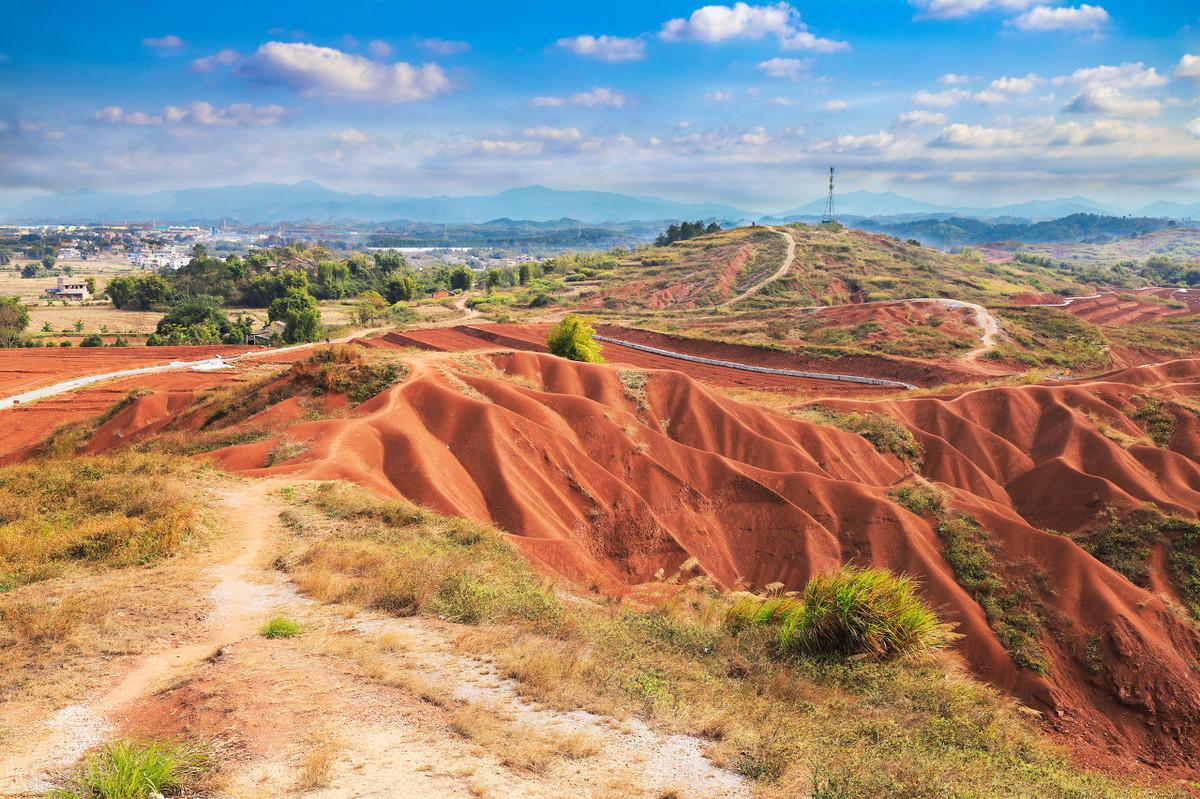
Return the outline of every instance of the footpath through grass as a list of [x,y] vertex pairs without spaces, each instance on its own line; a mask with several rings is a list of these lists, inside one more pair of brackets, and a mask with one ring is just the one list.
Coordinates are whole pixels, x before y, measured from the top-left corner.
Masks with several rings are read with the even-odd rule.
[[[758,781],[765,797],[1022,797],[1124,799],[1183,795],[1114,781],[1076,769],[1007,699],[966,675],[957,656],[939,649],[950,633],[918,599],[913,584],[875,571],[829,575],[808,594],[787,598],[791,609],[808,621],[767,614],[766,623],[745,623],[754,614],[729,608],[762,609],[773,597],[724,596],[688,565],[668,580],[667,598],[649,607],[600,598],[567,600],[556,586],[536,575],[493,527],[436,515],[402,502],[377,500],[358,488],[329,484],[285,491],[293,506],[284,515],[295,539],[277,562],[306,592],[322,600],[402,615],[421,614],[464,625],[458,643],[465,652],[494,657],[501,671],[529,696],[554,707],[644,716],[669,729],[706,737],[717,762]],[[818,598],[827,603],[824,610],[805,606]]]

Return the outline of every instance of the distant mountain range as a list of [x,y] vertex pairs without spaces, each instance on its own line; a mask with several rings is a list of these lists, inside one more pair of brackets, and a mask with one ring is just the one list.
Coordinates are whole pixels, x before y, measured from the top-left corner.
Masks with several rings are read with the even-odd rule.
[[1076,213],[1059,218],[1034,222],[990,221],[964,217],[932,218],[888,223],[876,219],[857,222],[856,227],[899,237],[915,239],[928,246],[943,247],[1010,242],[1028,244],[1055,242],[1060,243],[1101,243],[1150,233],[1177,224],[1160,218],[1104,215],[1089,213]]
[[[480,223],[501,218],[540,221],[568,218],[587,223],[669,220],[780,221],[821,217],[826,207],[823,198],[771,215],[717,203],[680,202],[659,198],[593,191],[562,191],[539,186],[515,188],[489,195],[416,197],[399,195],[352,194],[335,191],[310,181],[293,184],[264,183],[135,194],[83,191],[40,197],[0,210],[0,218],[14,222],[117,222],[121,221],[206,222],[226,219],[248,224],[335,220],[366,222],[406,220],[417,222]],[[888,218],[895,222],[941,215],[1002,221],[1039,221],[1083,213],[1125,215],[1126,211],[1078,196],[995,207],[954,207],[923,202],[891,192],[856,191],[836,196],[836,211],[839,217]],[[1200,202],[1189,204],[1157,202],[1136,211],[1136,216],[1183,218],[1200,217]]]

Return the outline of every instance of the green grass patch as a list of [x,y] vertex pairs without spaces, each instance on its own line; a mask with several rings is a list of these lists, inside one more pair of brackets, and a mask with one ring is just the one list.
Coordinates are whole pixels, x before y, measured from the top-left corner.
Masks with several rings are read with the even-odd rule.
[[1171,412],[1169,403],[1165,403],[1159,398],[1148,395],[1138,395],[1133,398],[1134,405],[1126,414],[1143,429],[1157,446],[1164,447],[1168,446],[1174,434],[1177,422],[1175,415]]
[[911,432],[893,418],[885,414],[874,412],[861,413],[854,411],[844,412],[820,406],[808,406],[795,412],[796,417],[815,424],[830,426],[859,435],[868,440],[880,453],[891,453],[915,469],[919,469],[924,455],[924,449]]
[[996,570],[994,557],[989,546],[987,533],[974,518],[962,513],[944,513],[935,528],[943,544],[943,556],[951,567],[958,583],[969,592],[984,611],[992,629],[1017,665],[1043,675],[1049,674],[1049,661],[1039,639],[1042,625],[1026,590],[1006,583]]
[[203,748],[192,744],[172,742],[142,742],[131,740],[122,740],[107,744],[84,758],[76,773],[65,786],[51,790],[47,795],[51,799],[147,799],[153,795],[181,796],[203,779],[213,766],[210,754]]
[[889,491],[889,497],[894,501],[917,515],[930,516],[938,516],[944,512],[945,495],[941,490],[923,480],[914,483],[902,485]]
[[269,639],[290,638],[297,636],[301,631],[301,626],[298,622],[282,617],[271,618],[261,629],[260,634],[264,637]]

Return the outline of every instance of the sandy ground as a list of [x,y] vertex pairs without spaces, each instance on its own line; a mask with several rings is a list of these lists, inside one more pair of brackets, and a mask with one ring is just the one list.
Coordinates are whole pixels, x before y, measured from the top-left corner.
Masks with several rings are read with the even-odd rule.
[[[178,643],[131,658],[103,689],[63,707],[47,707],[22,735],[0,741],[0,796],[37,795],[86,750],[119,734],[214,736],[225,741],[226,768],[218,778],[217,795],[233,798],[303,793],[325,799],[360,797],[658,797],[677,790],[679,797],[749,797],[749,784],[705,759],[701,740],[658,732],[639,721],[547,709],[527,701],[490,664],[455,653],[456,628],[426,619],[399,619],[366,613],[353,616],[302,597],[270,563],[285,533],[277,518],[284,505],[274,492],[283,482],[226,479],[219,482],[214,498],[218,527],[225,532],[216,547],[216,563],[204,573],[208,589],[194,597],[197,622]],[[302,622],[305,633],[291,640],[266,640],[256,633],[268,618],[280,615]],[[492,734],[462,734],[462,726]]]

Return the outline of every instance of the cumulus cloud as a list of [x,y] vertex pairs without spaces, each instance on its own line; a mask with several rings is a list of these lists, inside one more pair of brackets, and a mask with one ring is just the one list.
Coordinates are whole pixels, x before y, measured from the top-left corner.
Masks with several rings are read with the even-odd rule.
[[970,97],[970,93],[959,89],[953,89],[940,92],[919,91],[912,95],[912,101],[918,105],[940,108],[949,108]]
[[1100,30],[1110,22],[1110,16],[1103,7],[1085,4],[1075,7],[1053,7],[1042,5],[1037,6],[1007,23],[1022,31],[1033,32],[1067,31],[1080,32],[1088,32]]
[[1113,86],[1089,86],[1070,100],[1064,108],[1064,112],[1085,114],[1092,113],[1116,117],[1154,117],[1161,113],[1162,103],[1155,99],[1141,98],[1130,95]]
[[288,110],[282,106],[276,105],[255,106],[247,103],[234,103],[222,108],[205,101],[195,101],[183,106],[167,104],[158,114],[135,110],[130,111],[116,105],[105,106],[92,114],[93,120],[103,124],[141,126],[153,126],[189,123],[205,126],[272,126],[287,116]]
[[304,43],[287,43],[275,41],[260,46],[254,55],[238,69],[241,74],[259,82],[287,86],[307,96],[365,100],[389,103],[399,103],[427,100],[450,90],[451,84],[441,67],[433,63],[417,66],[404,62],[385,64],[327,47]]
[[671,19],[663,25],[658,37],[665,41],[696,41],[710,43],[739,39],[758,40],[768,36],[776,37],[784,49],[797,49],[823,53],[837,52],[848,47],[848,43],[815,36],[808,29],[797,10],[785,1],[772,5],[752,6],[742,1],[730,6],[709,4],[696,10],[687,18]]
[[1023,77],[1002,77],[992,81],[989,85],[992,90],[1012,94],[1029,94],[1041,82],[1041,78],[1033,73],[1029,73]]
[[734,95],[732,91],[725,91],[717,90],[705,94],[704,99],[709,102],[723,103],[731,101]]
[[911,127],[935,125],[943,125],[947,122],[947,117],[944,113],[921,110],[914,110],[899,114],[896,118],[896,123],[902,126]]
[[1192,119],[1188,126],[1188,131],[1193,138],[1200,139],[1200,118]]
[[810,60],[779,57],[775,57],[758,63],[757,67],[770,77],[794,80],[798,80],[806,75],[811,64]]
[[830,113],[839,113],[848,110],[850,106],[846,101],[838,99],[832,99],[822,104],[821,109]]
[[643,39],[603,35],[596,36],[584,35],[562,38],[556,41],[558,47],[568,50],[580,56],[615,63],[642,60],[645,56],[645,43]]
[[862,135],[842,135],[826,141],[814,143],[812,150],[816,152],[862,153],[879,152],[888,149],[896,140],[895,135],[881,129],[878,133]]
[[1014,130],[956,123],[944,128],[938,136],[931,142],[931,146],[958,148],[978,148],[987,149],[1001,147],[1010,147],[1021,143],[1022,138],[1020,133]]
[[155,49],[164,49],[168,50],[182,48],[185,43],[178,35],[172,34],[167,34],[160,37],[147,37],[142,39],[142,45]]
[[1173,73],[1176,77],[1200,81],[1200,55],[1188,54],[1184,54],[1181,58]]
[[1092,86],[1106,86],[1118,89],[1143,89],[1159,87],[1168,83],[1168,79],[1159,73],[1152,67],[1147,68],[1142,62],[1126,62],[1119,65],[1103,65],[1094,67],[1077,69],[1071,75],[1056,77],[1051,81],[1056,85],[1074,83]]
[[955,73],[951,72],[943,75],[937,81],[943,85],[962,85],[978,80],[976,76]]
[[553,96],[538,96],[531,99],[530,104],[535,107],[560,107],[565,105],[565,100],[559,97]]
[[910,4],[919,9],[918,18],[937,19],[958,19],[970,17],[980,13],[997,11],[1008,12],[1022,11],[1034,5],[1038,0],[910,0]]
[[196,72],[206,73],[211,72],[221,67],[233,66],[242,60],[241,54],[231,49],[223,49],[212,55],[196,59],[191,62],[191,69]]

